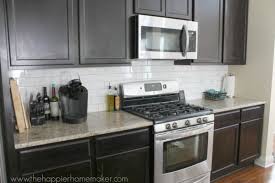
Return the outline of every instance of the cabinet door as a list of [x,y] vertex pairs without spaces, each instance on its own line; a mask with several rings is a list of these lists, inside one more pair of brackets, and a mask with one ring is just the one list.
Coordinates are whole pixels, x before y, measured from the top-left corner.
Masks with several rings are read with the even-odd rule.
[[69,64],[74,64],[78,57],[78,50],[77,45],[78,39],[77,24],[78,26],[77,17],[77,5],[75,0],[23,0],[7,0],[8,10],[9,30],[11,61],[11,66],[29,66],[46,65]]
[[126,59],[126,0],[117,0],[113,1],[107,0],[80,0],[80,42],[81,60],[81,64],[94,63],[100,64],[109,63],[122,63],[121,59]]
[[213,152],[212,173],[211,179],[213,180],[233,170],[237,165],[238,145],[239,125],[240,124],[235,125],[218,129],[214,131],[214,137]]
[[160,16],[165,16],[165,0],[135,0],[135,13],[140,14],[144,14]]
[[198,38],[198,59],[193,61],[199,63],[222,63],[222,30],[223,24],[222,26],[223,20],[223,0],[195,0],[194,19],[199,23]]
[[226,64],[234,64],[232,65],[245,64],[246,62],[246,55],[247,33],[247,27],[248,5],[248,0],[224,0],[224,24],[223,57],[223,63]]
[[262,131],[262,124],[263,120],[262,119],[258,119],[256,120],[250,121],[241,123],[240,135],[240,139],[239,158],[239,162],[242,166],[243,163],[245,165],[246,163],[253,162],[259,156],[260,152],[261,141]]
[[193,1],[191,0],[166,0],[166,17],[178,18],[183,19],[192,20],[192,5]]
[[128,180],[123,182],[138,183],[149,183],[150,179],[149,174],[149,148],[146,147],[138,150],[130,151],[116,155],[110,156],[105,157],[97,159],[97,176],[112,177],[120,177],[125,178]]

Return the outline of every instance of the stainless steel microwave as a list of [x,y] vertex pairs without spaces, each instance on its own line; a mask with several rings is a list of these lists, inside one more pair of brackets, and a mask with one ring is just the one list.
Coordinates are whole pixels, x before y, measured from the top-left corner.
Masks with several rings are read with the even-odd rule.
[[197,59],[198,31],[198,23],[196,22],[176,19],[159,17],[143,15],[137,15],[135,18],[135,59],[169,59],[174,60],[193,59]]

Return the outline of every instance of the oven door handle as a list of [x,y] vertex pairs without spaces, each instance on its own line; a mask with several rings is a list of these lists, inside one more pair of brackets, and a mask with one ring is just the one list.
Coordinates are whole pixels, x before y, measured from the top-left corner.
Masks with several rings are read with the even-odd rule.
[[198,128],[191,128],[188,130],[179,130],[175,132],[170,132],[162,134],[157,134],[156,137],[156,141],[160,142],[164,142],[176,140],[182,138],[184,138],[200,134],[209,132],[213,132],[214,131],[214,127],[213,123],[210,123],[205,126]]

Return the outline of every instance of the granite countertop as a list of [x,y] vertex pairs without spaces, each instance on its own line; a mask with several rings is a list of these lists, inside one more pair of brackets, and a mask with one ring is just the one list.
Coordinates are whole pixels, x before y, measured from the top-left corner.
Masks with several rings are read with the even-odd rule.
[[36,146],[65,141],[84,138],[116,132],[124,131],[134,129],[151,126],[154,124],[149,121],[122,111],[117,112],[105,112],[89,113],[88,116],[87,122],[79,124],[67,124],[60,121],[50,121],[45,124],[41,126],[35,126],[25,132],[20,134],[18,133],[14,134],[15,140],[15,149],[19,149]]
[[237,98],[226,98],[225,100],[219,101],[215,101],[203,99],[195,100],[188,101],[188,103],[201,106],[212,109],[214,113],[218,113],[232,110],[249,107],[259,105],[265,104],[267,102],[251,99],[240,98],[236,97]]
[[[121,111],[117,112],[105,112],[89,113],[88,116],[87,122],[79,124],[68,124],[60,122],[61,121],[55,122],[51,121],[44,125],[40,126],[36,126],[23,133],[19,134],[17,133],[14,135],[15,139],[15,148],[19,149],[54,143],[77,139],[86,138],[94,136],[117,132],[146,127],[154,125],[152,122],[126,112]],[[251,99],[239,98],[228,98],[222,101],[215,101],[203,99],[195,100],[188,101],[188,103],[205,107],[212,109],[216,113],[248,107],[265,104],[265,102]]]

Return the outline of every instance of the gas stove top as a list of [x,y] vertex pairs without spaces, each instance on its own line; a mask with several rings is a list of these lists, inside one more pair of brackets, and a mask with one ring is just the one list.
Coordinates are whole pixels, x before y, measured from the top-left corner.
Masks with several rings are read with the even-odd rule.
[[206,125],[210,123],[213,123],[214,119],[213,111],[209,109],[203,107],[192,105],[186,103],[185,98],[184,91],[179,90],[179,84],[175,81],[148,81],[142,82],[128,83],[121,85],[122,97],[122,107],[125,111],[152,121],[154,122],[154,133],[160,133],[184,128],[193,127],[198,127],[202,125]]
[[203,107],[187,104],[179,102],[172,102],[170,103],[163,103],[147,105],[133,106],[134,107],[125,108],[124,110],[131,113],[139,116],[152,121],[155,123],[160,123],[177,120],[194,117],[204,115],[211,114],[212,110],[207,109]]

